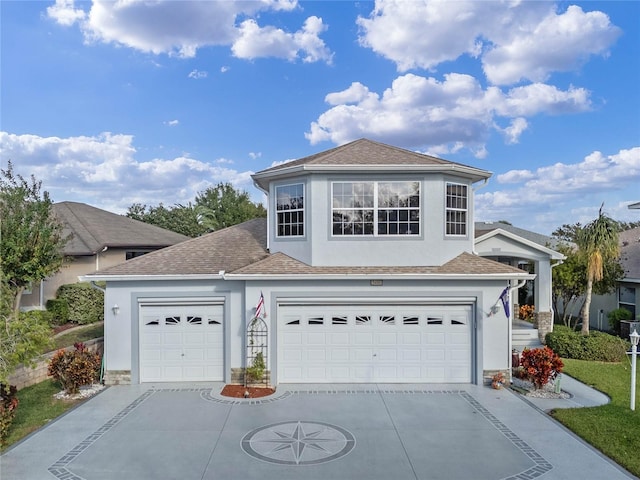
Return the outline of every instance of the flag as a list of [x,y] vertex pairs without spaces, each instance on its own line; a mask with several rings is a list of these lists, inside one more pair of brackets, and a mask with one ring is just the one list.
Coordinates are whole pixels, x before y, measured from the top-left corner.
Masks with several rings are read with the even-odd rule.
[[259,317],[263,316],[264,312],[264,298],[262,292],[261,292],[259,300],[255,308],[255,317]]
[[506,287],[502,292],[500,296],[505,313],[506,317],[508,318],[510,317],[509,304],[509,287]]

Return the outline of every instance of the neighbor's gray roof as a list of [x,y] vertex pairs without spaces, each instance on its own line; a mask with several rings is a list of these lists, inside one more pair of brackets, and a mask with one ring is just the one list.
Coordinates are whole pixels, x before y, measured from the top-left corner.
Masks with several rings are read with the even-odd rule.
[[523,229],[506,223],[498,222],[475,222],[475,239],[485,234],[494,230],[499,229],[512,233],[520,237],[535,243],[539,245],[553,249],[558,246],[558,241],[552,237]]
[[53,204],[53,212],[64,226],[64,235],[72,234],[63,251],[64,255],[74,256],[93,255],[107,247],[114,248],[161,248],[187,240],[189,237],[149,224],[103,210],[86,204],[74,202],[62,202]]
[[266,248],[266,219],[259,218],[205,235],[128,261],[124,263],[96,273],[96,277],[147,276],[191,276],[208,275],[217,276],[221,270],[228,274],[240,276],[280,276],[371,275],[423,275],[427,274],[440,275],[527,275],[521,270],[468,253],[464,253],[442,266],[372,266],[368,267],[340,266],[311,266],[294,259],[282,253],[269,254]]
[[361,170],[365,168],[369,171],[382,170],[399,172],[403,169],[445,172],[454,173],[476,181],[486,179],[491,176],[491,172],[473,167],[445,160],[366,139],[361,139],[309,156],[272,167],[256,173],[251,177],[265,190],[270,178],[300,173],[306,171],[321,170],[325,171],[329,170],[336,171]]
[[629,205],[628,206],[629,209],[640,209],[640,202],[636,202]]
[[631,279],[640,280],[640,227],[636,227],[622,232],[619,234],[619,238],[621,249],[621,263],[625,272],[625,277]]

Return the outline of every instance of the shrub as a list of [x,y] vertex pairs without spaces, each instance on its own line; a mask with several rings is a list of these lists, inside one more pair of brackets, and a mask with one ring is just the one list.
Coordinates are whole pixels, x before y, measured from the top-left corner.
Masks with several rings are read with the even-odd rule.
[[66,299],[60,298],[51,299],[46,302],[46,309],[52,315],[51,322],[54,325],[63,325],[69,322],[69,307],[68,303]]
[[101,359],[99,355],[89,351],[83,343],[76,343],[73,350],[61,350],[57,351],[51,360],[48,369],[48,375],[51,376],[61,384],[68,394],[73,394],[78,392],[80,387],[84,385],[89,385],[98,379],[101,365]]
[[247,381],[260,382],[262,381],[266,368],[266,366],[262,352],[258,352],[253,360],[252,366],[246,368],[245,373],[247,377]]
[[559,373],[561,373],[564,365],[559,356],[549,347],[541,347],[543,348],[525,349],[521,355],[521,365],[530,380],[538,390],[548,383],[550,379],[555,379]]
[[66,302],[68,306],[68,317],[69,321],[80,324],[86,324],[93,323],[104,320],[104,294],[99,290],[94,288],[88,283],[65,284],[58,288],[57,297],[58,299]]
[[587,335],[583,335],[567,327],[561,326],[555,326],[554,331],[547,334],[545,338],[546,344],[561,357],[582,360],[612,362],[617,362],[621,361],[626,357],[626,353],[630,346],[629,342],[615,336],[602,332],[594,331]]
[[616,334],[620,335],[620,321],[632,320],[632,313],[628,310],[624,308],[619,308],[609,312],[608,317],[609,324],[611,328]]
[[0,384],[0,446],[3,446],[7,436],[8,432],[16,413],[18,405],[17,390],[15,386],[11,386]]

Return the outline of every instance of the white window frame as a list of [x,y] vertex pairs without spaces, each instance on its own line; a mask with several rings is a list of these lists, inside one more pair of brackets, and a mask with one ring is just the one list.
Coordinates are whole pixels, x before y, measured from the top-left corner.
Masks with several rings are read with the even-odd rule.
[[[467,237],[469,230],[469,187],[467,184],[452,182],[445,182],[445,217],[444,221],[445,225],[445,236],[450,237]],[[460,196],[454,196],[449,194],[449,186],[460,187],[464,187],[464,197]],[[449,199],[464,199],[465,207],[455,206],[449,206]],[[457,218],[454,222],[448,218],[450,213],[456,216],[461,214],[464,218],[464,222],[458,221]],[[464,233],[458,233],[455,227],[464,225]],[[451,226],[454,233],[449,232]]]
[[[276,238],[299,238],[305,236],[306,228],[305,224],[306,220],[305,209],[306,200],[305,198],[306,194],[305,183],[293,183],[291,184],[275,185],[275,200],[274,204],[275,218],[275,234]],[[302,190],[302,207],[298,208],[286,209],[280,210],[278,202],[278,192],[280,189],[296,187],[299,186]],[[294,213],[297,215],[302,215],[302,221],[291,222],[291,220],[287,223],[280,221],[280,213],[281,214],[290,213]],[[288,226],[291,227],[294,225],[302,229],[302,233],[290,234],[280,234],[280,226],[284,227]]]
[[[636,314],[632,320],[635,320],[638,313],[638,290],[632,287],[622,285],[618,287],[618,305],[621,309],[626,307],[629,311]],[[625,289],[633,293],[633,303],[624,299],[623,301],[623,293],[622,289]]]
[[[336,238],[352,238],[367,237],[390,238],[402,238],[407,237],[412,238],[419,237],[422,233],[422,199],[421,190],[423,184],[418,180],[337,180],[331,182],[331,203],[330,225],[331,237]],[[404,207],[396,206],[392,206],[386,207],[379,205],[380,184],[416,184],[417,188],[418,206],[413,206],[409,205]],[[335,187],[339,184],[370,184],[373,188],[372,206],[350,207],[343,206],[334,204],[335,194]],[[372,232],[368,233],[364,227],[361,233],[334,233],[334,213],[341,211],[366,211],[371,211]],[[386,210],[407,211],[407,220],[397,220],[397,224],[409,224],[408,232],[404,233],[379,233],[379,227],[381,223],[386,223],[379,220],[379,214]],[[412,233],[410,226],[412,224],[417,224],[418,228],[418,232]],[[417,220],[411,220],[411,213],[417,211]],[[393,221],[387,220],[388,224]]]

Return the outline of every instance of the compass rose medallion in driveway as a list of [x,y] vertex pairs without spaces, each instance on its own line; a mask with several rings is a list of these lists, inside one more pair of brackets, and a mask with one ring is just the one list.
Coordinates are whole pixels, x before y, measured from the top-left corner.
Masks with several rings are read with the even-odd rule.
[[355,447],[355,438],[350,432],[340,427],[322,422],[302,421],[290,421],[263,426],[251,431],[244,436],[241,442],[242,449],[249,455],[263,461],[283,465],[313,465],[328,462],[346,455]]

